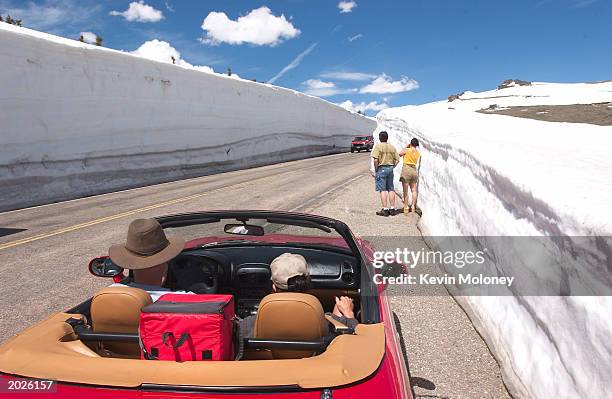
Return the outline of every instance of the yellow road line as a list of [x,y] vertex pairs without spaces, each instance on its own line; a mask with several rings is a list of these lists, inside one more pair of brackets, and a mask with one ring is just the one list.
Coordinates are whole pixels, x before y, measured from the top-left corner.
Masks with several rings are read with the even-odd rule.
[[[88,227],[147,211],[199,198],[231,187],[235,188],[247,184],[252,185],[255,181],[267,179],[278,175],[267,175],[258,178],[228,186],[222,187],[205,192],[167,201],[128,211],[87,222],[82,223],[56,230],[9,242],[0,245],[0,250],[2,250],[29,243],[66,233]],[[303,172],[303,170],[292,171],[284,172],[285,175],[299,172]]]
[[102,223],[118,219],[138,213],[147,211],[170,205],[176,204],[198,198],[219,190],[212,190],[207,192],[171,200],[132,210],[90,221],[78,224],[50,232],[37,235],[10,242],[4,244],[0,244],[0,250],[2,250],[36,241],[69,232],[92,226]]
[[[247,184],[251,185],[253,182],[277,176],[272,174],[256,178],[249,181],[240,182],[232,185],[221,187],[205,192],[171,200],[124,212],[91,221],[78,224],[46,233],[41,234],[5,243],[0,245],[0,250],[2,250],[21,245],[51,237],[73,231],[103,223],[139,213],[195,199],[226,189],[239,187]],[[299,172],[295,171],[285,172],[285,174]]]

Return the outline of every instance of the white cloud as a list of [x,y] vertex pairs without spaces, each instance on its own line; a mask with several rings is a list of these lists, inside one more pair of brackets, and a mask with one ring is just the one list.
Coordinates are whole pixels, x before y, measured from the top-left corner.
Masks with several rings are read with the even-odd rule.
[[210,12],[203,21],[201,28],[206,32],[206,36],[201,40],[205,43],[214,45],[222,43],[226,43],[234,45],[240,45],[244,43],[256,45],[267,45],[274,46],[280,43],[284,40],[293,38],[297,36],[301,33],[299,29],[295,28],[292,23],[287,20],[284,15],[275,16],[268,7],[263,6],[253,10],[244,16],[238,17],[235,21],[228,18],[226,14],[222,12]]
[[328,88],[332,88],[336,87],[334,83],[332,82],[328,82],[322,81],[318,79],[310,79],[302,83],[306,85],[310,88],[315,89]]
[[173,5],[166,1],[165,3],[164,3],[167,10],[171,12],[175,12],[175,7],[174,9]]
[[590,5],[595,3],[600,0],[574,0],[574,3],[573,8],[580,8],[590,6]]
[[339,2],[337,6],[340,10],[340,13],[348,13],[352,12],[353,8],[357,7],[357,6],[356,2],[351,0],[347,1],[343,1],[345,0]]
[[16,3],[9,1],[0,0],[0,13],[10,15],[14,18],[23,20],[23,25],[29,28],[61,35],[69,34],[73,35],[78,28],[84,29],[91,26],[91,22],[94,16],[101,10],[101,6],[98,4],[93,5],[74,0],[44,0],[36,3],[31,1]]
[[167,42],[155,39],[143,43],[138,49],[131,52],[133,54],[146,58],[157,61],[169,63],[173,63],[172,59],[174,56],[174,63],[180,66],[205,72],[214,73],[213,69],[207,66],[195,66],[182,59],[180,52],[173,47]]
[[354,103],[350,100],[346,100],[346,101],[336,104],[344,108],[354,112],[360,111],[364,113],[369,110],[378,112],[389,107],[389,106],[386,102],[380,103],[373,101],[368,103],[362,102],[358,103]]
[[81,32],[80,35],[82,36],[85,43],[93,44],[97,43],[96,42],[97,35],[95,33],[88,31],[86,32]]
[[[201,65],[194,65],[196,66],[191,66],[191,68],[196,70],[208,73],[214,73],[214,69],[209,66]],[[232,77],[240,79],[240,77],[236,74],[232,74]],[[184,63],[189,65],[191,65],[183,60],[182,60]]]
[[148,41],[144,42],[138,49],[131,52],[133,54],[157,61],[166,62],[172,63],[172,57],[174,57],[176,61],[179,61],[181,56],[180,53],[167,42],[155,39]]
[[342,80],[346,80],[363,81],[371,79],[375,79],[379,75],[357,72],[337,71],[335,72],[326,72],[319,75],[323,78]]
[[[389,108],[389,105],[386,103],[378,103],[374,101],[369,103],[368,103],[362,108],[365,110],[380,111],[384,109]],[[360,103],[359,106],[363,106]]]
[[326,82],[319,79],[310,79],[302,83],[306,88],[304,91],[307,94],[322,97],[334,96],[334,95],[351,93],[356,91],[356,89],[343,89],[338,87],[332,82]]
[[359,34],[349,37],[348,36],[348,41],[351,42],[352,42],[363,37],[363,34],[359,33]]
[[377,94],[392,93],[407,92],[419,88],[419,83],[415,80],[403,76],[397,81],[392,81],[391,77],[383,73],[375,79],[369,84],[363,87],[358,91],[361,93],[372,93]]
[[291,63],[286,66],[278,73],[272,78],[267,82],[271,84],[281,77],[287,72],[297,67],[302,61],[319,43],[313,43],[305,50],[296,57]]
[[136,2],[131,2],[127,10],[122,12],[116,11],[111,11],[109,15],[118,16],[123,16],[127,21],[146,22],[157,22],[164,18],[163,13],[149,5],[145,4],[143,0]]

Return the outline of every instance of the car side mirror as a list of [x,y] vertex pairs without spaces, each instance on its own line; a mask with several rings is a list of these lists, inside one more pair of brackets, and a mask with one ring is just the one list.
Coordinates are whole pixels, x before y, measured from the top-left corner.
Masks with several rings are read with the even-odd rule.
[[92,275],[99,277],[114,277],[122,274],[124,270],[121,266],[117,265],[108,257],[102,258],[96,258],[91,261],[89,265],[89,270]]
[[385,277],[398,277],[405,272],[404,266],[398,263],[387,263],[382,267],[381,274]]
[[228,234],[240,235],[261,236],[265,234],[263,227],[258,225],[240,224],[226,224],[224,227],[224,232]]

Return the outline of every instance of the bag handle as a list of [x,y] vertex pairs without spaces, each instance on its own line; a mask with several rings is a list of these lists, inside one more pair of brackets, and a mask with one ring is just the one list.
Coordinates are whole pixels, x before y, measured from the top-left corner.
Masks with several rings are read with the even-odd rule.
[[167,347],[172,347],[170,348],[176,349],[183,345],[189,336],[189,335],[190,334],[186,333],[181,334],[180,338],[174,343],[169,343],[168,340],[169,336],[174,338],[174,334],[171,332],[164,332],[162,336],[162,340],[163,344]]

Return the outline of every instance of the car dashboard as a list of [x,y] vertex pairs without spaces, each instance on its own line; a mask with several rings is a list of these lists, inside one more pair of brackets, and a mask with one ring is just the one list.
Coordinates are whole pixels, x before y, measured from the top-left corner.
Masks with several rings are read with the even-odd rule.
[[357,292],[359,287],[359,270],[356,257],[337,251],[314,248],[279,245],[256,246],[252,245],[242,245],[238,246],[225,246],[218,248],[206,248],[187,250],[169,264],[168,283],[170,289],[204,293],[231,293],[235,296],[238,315],[242,317],[255,313],[262,298],[272,292],[270,264],[276,257],[287,252],[304,256],[309,266],[312,289],[320,291],[328,289],[339,292]]

